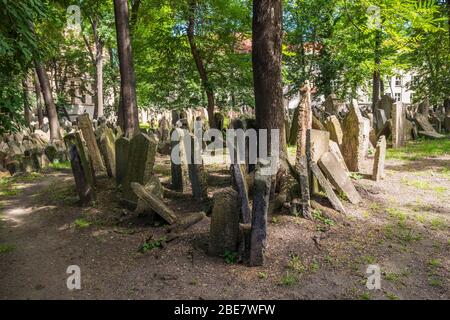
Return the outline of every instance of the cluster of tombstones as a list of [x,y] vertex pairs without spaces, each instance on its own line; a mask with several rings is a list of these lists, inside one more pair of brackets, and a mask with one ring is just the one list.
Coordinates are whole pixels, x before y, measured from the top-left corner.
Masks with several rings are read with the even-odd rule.
[[[4,134],[0,136],[0,171],[7,171],[11,175],[25,172],[27,173],[34,172],[38,172],[47,168],[54,162],[62,162],[67,160],[67,156],[65,144],[62,140],[51,140],[49,130],[48,121],[45,121],[41,129],[34,122],[30,128],[25,128],[16,133]],[[60,131],[61,136],[65,135],[67,131],[61,128]]]

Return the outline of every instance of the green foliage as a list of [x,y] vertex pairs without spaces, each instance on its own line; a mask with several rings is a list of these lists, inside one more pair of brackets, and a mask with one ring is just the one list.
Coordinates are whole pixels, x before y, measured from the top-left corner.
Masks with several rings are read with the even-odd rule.
[[166,237],[161,237],[161,238],[153,240],[149,240],[145,241],[143,245],[141,246],[140,251],[143,253],[145,253],[154,249],[161,248],[163,247],[163,243],[166,241]]
[[6,253],[14,250],[15,247],[13,245],[7,244],[0,244],[0,254]]
[[74,224],[76,227],[81,229],[88,228],[91,224],[90,222],[83,218],[79,218],[74,221]]
[[238,254],[237,252],[233,252],[228,250],[226,250],[223,256],[226,264],[233,264],[237,263],[238,258]]
[[420,159],[437,157],[450,154],[450,139],[444,139],[442,140],[421,140],[413,142],[409,142],[406,147],[397,149],[387,149],[387,159],[410,160],[414,161]]

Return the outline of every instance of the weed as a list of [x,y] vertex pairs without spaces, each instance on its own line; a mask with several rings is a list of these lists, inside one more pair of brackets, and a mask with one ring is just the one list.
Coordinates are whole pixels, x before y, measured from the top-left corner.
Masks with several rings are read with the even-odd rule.
[[0,244],[0,254],[9,252],[14,250],[15,247],[13,245],[7,244]]
[[291,270],[299,273],[303,273],[306,269],[305,265],[302,262],[299,256],[294,254],[293,255],[292,254],[288,263],[287,268]]
[[371,296],[370,293],[363,293],[360,297],[361,300],[371,300]]
[[267,272],[259,272],[258,274],[258,278],[261,279],[266,279],[268,276]]
[[298,282],[298,278],[294,275],[293,276],[290,272],[286,272],[286,273],[281,279],[281,284],[284,286],[291,286],[297,283]]
[[396,295],[393,293],[387,293],[386,295],[388,299],[393,300],[400,300],[400,298]]
[[226,249],[223,256],[226,264],[233,264],[237,263],[238,258],[238,254],[239,253],[227,250]]
[[82,218],[79,218],[75,220],[74,223],[76,227],[81,229],[86,228],[88,228],[91,224],[92,223]]
[[428,263],[429,267],[432,268],[439,268],[441,265],[441,260],[439,259],[430,259]]
[[145,241],[140,250],[143,253],[147,253],[145,252],[150,251],[157,248],[162,248],[164,241],[165,243],[166,237],[162,237],[156,240],[149,240]]
[[272,217],[271,222],[273,224],[280,224],[280,221],[278,217]]
[[58,162],[60,161],[56,161],[50,164],[50,168],[57,170],[66,170],[71,169],[71,165],[70,161]]
[[323,217],[321,211],[319,210],[313,210],[312,213],[313,218],[318,221],[328,226],[334,226],[335,224],[335,222],[333,220]]

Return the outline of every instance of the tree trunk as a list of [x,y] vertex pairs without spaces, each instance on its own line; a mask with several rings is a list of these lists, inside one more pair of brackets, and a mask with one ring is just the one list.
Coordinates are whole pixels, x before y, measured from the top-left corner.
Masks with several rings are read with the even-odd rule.
[[96,48],[95,65],[96,74],[95,83],[96,87],[95,98],[94,119],[99,119],[97,118],[103,117],[104,113],[103,94],[103,43],[99,36],[97,27],[98,23],[96,19],[92,24],[92,27],[94,36],[95,50]]
[[197,5],[196,0],[190,0],[190,3],[187,34],[192,54],[204,89],[207,96],[208,105],[207,105],[209,124],[211,128],[216,128],[215,118],[214,115],[215,105],[214,92],[211,84],[209,81],[206,69],[201,56],[200,52],[197,47],[195,40],[195,13]]
[[36,70],[34,69],[34,82],[36,98],[37,107],[36,105],[37,111],[37,113],[39,128],[42,128],[43,124],[43,115],[42,106],[41,91],[39,83],[39,81]]
[[24,117],[25,123],[28,128],[30,127],[31,118],[31,114],[29,104],[28,94],[28,90],[26,78],[22,79],[23,94],[24,112]]
[[381,55],[380,51],[381,47],[381,30],[377,30],[376,32],[375,41],[375,47],[374,51],[375,57],[375,68],[373,74],[373,86],[372,91],[373,89],[372,104],[372,111],[374,115],[377,104],[381,98],[380,96],[381,82],[380,68],[381,64]]
[[286,140],[284,132],[284,111],[281,69],[282,47],[282,0],[255,0],[253,3],[253,51],[252,56],[254,83],[256,123],[257,129],[269,129],[268,136],[269,140],[268,151],[270,152],[271,148],[270,129],[279,129],[279,149],[280,155],[283,155],[286,149]]
[[58,117],[56,108],[52,94],[49,81],[47,74],[45,70],[40,62],[35,61],[35,67],[38,78],[43,95],[49,121],[50,133],[50,140],[59,140],[60,138]]
[[136,98],[135,77],[132,55],[130,34],[128,18],[128,7],[127,0],[114,0],[114,5],[116,28],[119,58],[121,81],[121,95],[118,118],[123,120],[119,121],[126,136],[131,138],[135,134],[139,132],[139,123],[137,102]]

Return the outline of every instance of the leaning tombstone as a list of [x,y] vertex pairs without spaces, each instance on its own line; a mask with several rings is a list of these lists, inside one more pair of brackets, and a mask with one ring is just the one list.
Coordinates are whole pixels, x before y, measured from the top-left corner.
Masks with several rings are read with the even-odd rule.
[[69,156],[77,190],[80,200],[81,205],[85,206],[91,203],[95,199],[94,178],[93,170],[84,149],[83,143],[79,131],[65,136],[65,141],[69,151]]
[[100,149],[102,153],[103,157],[105,161],[107,173],[109,177],[115,177],[116,173],[116,159],[115,140],[113,131],[109,128],[105,128],[102,132],[99,139],[100,141]]
[[96,174],[100,174],[106,171],[97,142],[95,135],[93,126],[88,114],[86,113],[79,116],[78,119],[78,126],[81,131],[84,140],[85,140],[88,151],[89,151],[89,155],[92,160],[94,170]]

